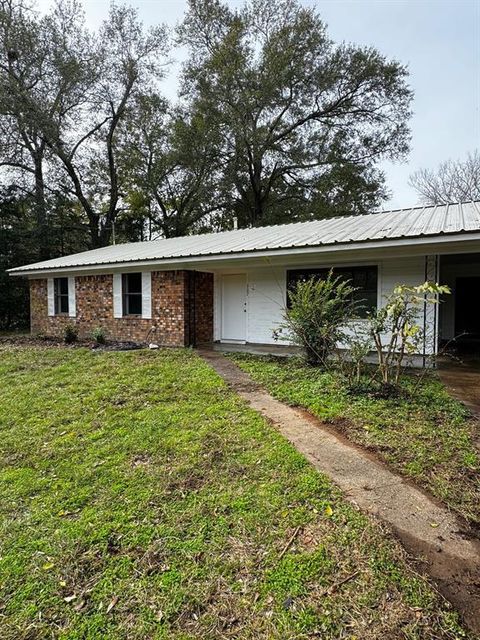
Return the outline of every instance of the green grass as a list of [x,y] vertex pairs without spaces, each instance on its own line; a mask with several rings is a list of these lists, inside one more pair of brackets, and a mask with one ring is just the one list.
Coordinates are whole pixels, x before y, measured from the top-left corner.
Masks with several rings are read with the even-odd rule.
[[336,371],[326,372],[304,365],[299,359],[285,360],[238,355],[232,356],[237,364],[265,387],[276,397],[292,405],[305,408],[324,421],[333,424],[352,440],[380,454],[391,465],[429,490],[462,516],[474,522],[480,522],[480,458],[474,442],[480,432],[478,422],[469,419],[469,414],[462,404],[450,397],[441,382],[432,374],[419,381],[415,375],[405,375],[402,381],[402,393],[397,397],[382,399],[370,393],[351,393],[342,375]]
[[2,640],[73,639],[123,640],[208,638],[291,639],[464,638],[455,613],[409,565],[400,545],[379,526],[349,505],[338,491],[257,414],[247,408],[203,361],[188,351],[94,353],[81,349],[6,347],[0,347],[0,626]]

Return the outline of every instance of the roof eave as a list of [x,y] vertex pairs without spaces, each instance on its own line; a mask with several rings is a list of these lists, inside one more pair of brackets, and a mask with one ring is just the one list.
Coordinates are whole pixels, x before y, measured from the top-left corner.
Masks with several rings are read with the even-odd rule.
[[228,253],[181,256],[169,258],[161,258],[132,260],[121,262],[99,262],[82,265],[71,265],[63,267],[55,267],[31,269],[21,267],[7,270],[10,276],[42,276],[66,273],[90,273],[110,271],[119,271],[126,268],[159,266],[168,269],[183,268],[187,265],[193,263],[221,262],[228,260],[247,260],[253,258],[287,257],[302,254],[306,255],[356,250],[361,251],[371,249],[379,249],[406,246],[423,246],[445,244],[454,241],[480,241],[480,234],[479,230],[474,230],[413,237],[408,237],[323,244],[319,245],[282,247],[277,249],[262,249]]

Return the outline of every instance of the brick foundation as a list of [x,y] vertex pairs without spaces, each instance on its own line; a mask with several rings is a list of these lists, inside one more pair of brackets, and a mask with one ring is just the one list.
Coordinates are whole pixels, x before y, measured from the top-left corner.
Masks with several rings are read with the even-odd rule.
[[152,273],[152,319],[135,317],[113,318],[113,275],[88,275],[75,277],[76,303],[76,317],[56,316],[48,316],[47,279],[35,279],[30,281],[31,319],[31,333],[39,333],[50,336],[62,336],[66,324],[73,324],[77,326],[80,338],[89,338],[94,328],[101,327],[105,331],[107,339],[120,340],[129,340],[141,342],[149,341],[168,346],[186,346],[213,341],[213,274],[189,271],[161,271]]

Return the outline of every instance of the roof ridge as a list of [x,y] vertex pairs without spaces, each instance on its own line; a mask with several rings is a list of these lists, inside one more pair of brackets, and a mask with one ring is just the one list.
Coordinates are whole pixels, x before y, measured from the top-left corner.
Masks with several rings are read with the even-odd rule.
[[170,240],[174,241],[183,238],[196,238],[208,235],[215,235],[245,232],[261,229],[277,229],[299,225],[322,223],[338,220],[354,219],[358,219],[385,214],[415,211],[416,210],[435,209],[440,206],[447,208],[452,205],[460,205],[467,204],[480,205],[480,200],[473,200],[471,201],[466,201],[429,205],[418,205],[394,209],[384,209],[362,214],[348,214],[308,220],[298,220],[293,222],[289,222],[255,227],[245,227],[237,229],[228,229],[204,233],[198,233],[168,238],[158,238],[154,240],[133,242],[127,244],[145,244],[145,242],[150,242],[154,243],[166,240]]

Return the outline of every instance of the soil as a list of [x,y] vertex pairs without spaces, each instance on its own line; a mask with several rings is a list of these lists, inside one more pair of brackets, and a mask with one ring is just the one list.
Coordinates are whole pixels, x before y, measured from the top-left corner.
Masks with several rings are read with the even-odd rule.
[[378,518],[390,528],[410,555],[417,559],[420,571],[432,579],[439,590],[461,614],[466,625],[475,633],[480,634],[480,541],[475,530],[448,510],[445,506],[426,492],[390,469],[371,452],[353,444],[335,430],[335,425],[326,425],[307,412],[293,408],[273,398],[232,362],[218,352],[201,350],[200,354],[250,406],[271,421],[282,434],[320,471],[328,475],[341,489],[347,498],[361,509]]
[[63,339],[59,338],[43,336],[41,337],[26,335],[9,335],[7,336],[0,336],[0,344],[6,344],[14,346],[58,347],[69,348],[89,348],[95,351],[126,351],[147,348],[148,344],[129,341],[108,341],[103,345],[91,340],[84,340],[78,339],[70,343],[66,343]]

